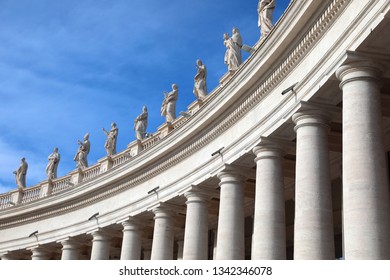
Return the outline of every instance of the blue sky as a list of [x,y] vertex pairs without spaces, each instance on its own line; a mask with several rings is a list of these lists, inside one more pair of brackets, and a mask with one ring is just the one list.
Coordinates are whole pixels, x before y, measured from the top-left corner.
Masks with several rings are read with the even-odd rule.
[[[90,132],[91,150],[88,159],[91,166],[106,155],[104,144],[106,137],[102,131],[102,126],[109,130],[111,122],[116,122],[119,129],[117,150],[121,151],[136,138],[133,128],[134,119],[141,113],[143,104],[148,107],[149,115],[148,131],[152,133],[165,121],[159,113],[164,91],[170,91],[172,82],[179,85],[178,112],[187,110],[187,106],[195,100],[193,93],[193,78],[196,73],[195,62],[199,57],[208,68],[207,82],[209,91],[214,89],[228,68],[223,62],[225,50],[222,37],[225,32],[231,33],[232,26],[239,28],[244,44],[253,46],[261,36],[257,23],[257,0],[66,0],[0,0],[0,194],[16,188],[13,172],[19,166],[22,156],[28,161],[27,185],[32,186],[46,179],[45,169],[48,155],[58,146],[61,158],[57,175],[62,176],[75,169],[74,155],[78,149],[77,140],[82,140],[85,133]],[[275,22],[288,6],[290,0],[278,0],[274,18]],[[245,60],[249,55],[243,54]]]

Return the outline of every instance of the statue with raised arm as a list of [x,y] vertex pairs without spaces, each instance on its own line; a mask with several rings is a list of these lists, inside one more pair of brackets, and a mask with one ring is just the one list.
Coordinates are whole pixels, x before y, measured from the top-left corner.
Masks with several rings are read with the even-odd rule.
[[136,138],[139,140],[141,140],[145,138],[146,137],[146,133],[148,122],[148,114],[147,107],[145,106],[143,106],[143,112],[138,116],[137,117],[134,122],[134,129],[136,132]]
[[26,163],[25,158],[21,158],[21,163],[16,171],[12,172],[15,174],[16,183],[19,189],[23,189],[26,188],[26,177],[28,166],[27,161]]
[[84,169],[88,167],[88,162],[87,157],[90,151],[90,144],[89,137],[89,133],[87,133],[84,137],[84,138],[82,143],[79,139],[78,142],[79,148],[74,158],[74,162],[75,160],[77,164],[77,168]]
[[112,155],[116,154],[116,145],[118,133],[118,129],[116,123],[112,123],[111,126],[111,128],[109,132],[104,129],[106,128],[103,128],[103,132],[105,133],[107,137],[104,147],[107,153],[107,156],[111,157]]
[[258,25],[261,30],[262,37],[264,37],[268,35],[273,26],[273,21],[272,23],[273,17],[273,13],[275,9],[276,4],[276,0],[259,0],[258,7]]
[[176,84],[172,84],[172,91],[168,93],[164,91],[164,100],[161,107],[161,115],[166,117],[166,122],[168,123],[172,123],[176,118],[176,103],[178,99],[178,87]]
[[195,95],[198,100],[203,100],[207,95],[207,84],[206,86],[207,71],[206,67],[199,58],[196,62],[197,73],[194,78],[194,89],[193,91]]
[[234,41],[234,49],[236,53],[237,57],[237,60],[239,65],[242,64],[242,55],[241,50],[243,45],[242,41],[242,37],[241,36],[238,28],[234,27],[232,31],[232,38],[231,36],[233,43]]
[[46,172],[48,179],[53,179],[57,178],[57,170],[60,159],[60,155],[58,152],[58,148],[54,148],[54,149],[53,153],[50,154],[48,158],[49,161],[46,167]]
[[229,37],[228,33],[225,33],[223,39],[224,37],[224,44],[226,48],[226,50],[224,58],[224,62],[228,67],[228,71],[231,73],[237,70],[240,64],[238,58],[239,60],[238,55],[235,43],[233,42],[232,38]]

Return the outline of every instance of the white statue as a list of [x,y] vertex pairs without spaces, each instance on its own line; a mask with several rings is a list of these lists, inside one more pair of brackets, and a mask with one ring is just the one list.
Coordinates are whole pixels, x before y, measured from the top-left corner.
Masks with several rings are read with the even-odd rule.
[[136,138],[139,140],[141,140],[145,138],[146,137],[146,133],[148,122],[148,114],[147,107],[145,106],[143,106],[143,112],[138,116],[137,117],[134,122],[134,129],[136,132]]
[[176,84],[172,84],[172,91],[168,93],[164,92],[165,97],[161,107],[161,115],[166,117],[166,122],[168,123],[172,123],[176,118],[176,103],[178,99],[178,87]]
[[241,50],[243,45],[242,40],[242,38],[238,29],[239,28],[233,28],[232,33],[232,37],[231,37],[233,41],[235,46],[235,50],[237,54],[237,60],[239,65],[242,64],[242,55]]
[[193,91],[195,95],[198,100],[203,100],[207,95],[207,84],[206,86],[207,71],[206,67],[199,58],[196,62],[197,72],[197,73],[194,78],[194,89]]
[[238,53],[236,45],[233,40],[229,37],[228,33],[224,33],[224,45],[226,46],[226,50],[224,60],[225,63],[228,67],[229,72],[233,72],[237,70],[240,64],[239,61],[239,53]]
[[46,167],[46,172],[48,179],[53,179],[57,178],[57,170],[60,159],[60,155],[58,152],[58,148],[55,148],[53,152],[53,153],[50,154],[48,158],[49,161]]
[[75,160],[77,164],[77,168],[84,169],[87,167],[88,167],[88,162],[87,157],[90,151],[90,144],[89,137],[89,133],[87,133],[84,137],[84,139],[82,143],[79,139],[78,141],[79,147],[77,152],[74,158],[74,162]]
[[116,154],[116,145],[118,133],[118,129],[116,123],[112,123],[111,126],[111,128],[109,132],[107,131],[103,128],[103,132],[106,134],[107,138],[106,143],[105,141],[104,147],[107,153],[107,156],[111,157],[112,155]]
[[258,16],[259,14],[258,21],[258,25],[261,30],[262,37],[264,37],[268,35],[273,26],[272,20],[273,18],[273,13],[275,8],[276,2],[276,0],[259,0],[258,7]]
[[26,177],[28,166],[27,161],[26,163],[25,158],[21,158],[21,163],[17,170],[13,172],[15,175],[16,183],[19,189],[23,189],[26,188]]

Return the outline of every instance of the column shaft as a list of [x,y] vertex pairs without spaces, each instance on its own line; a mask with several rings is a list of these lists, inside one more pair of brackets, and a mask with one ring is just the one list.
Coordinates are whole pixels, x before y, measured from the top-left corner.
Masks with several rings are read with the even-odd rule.
[[380,69],[374,64],[368,61],[362,61],[343,66],[337,71],[337,75],[341,82],[340,86],[343,92],[343,216],[345,259],[390,259],[390,254],[389,196],[388,189],[387,170],[383,140],[380,89]]
[[270,143],[266,143],[254,148],[254,152],[256,155],[256,192],[255,203],[254,226],[252,240],[252,259],[262,259],[275,260],[286,259],[286,233],[285,214],[284,185],[282,167],[282,151],[277,145]]
[[141,236],[140,232],[139,227],[132,219],[129,220],[122,223],[124,229],[123,230],[123,235],[121,255],[121,260],[139,260],[141,256]]
[[151,260],[172,260],[173,258],[174,235],[173,228],[173,223],[171,214],[168,210],[163,207],[159,207],[153,210],[155,216],[154,218],[155,220],[153,236],[153,240],[151,256]]
[[107,260],[109,259],[110,251],[110,241],[111,237],[107,234],[101,230],[99,230],[92,233],[93,238],[92,243],[91,260]]
[[294,114],[293,119],[296,124],[295,129],[297,134],[296,157],[295,209],[294,240],[294,259],[312,259],[314,260],[335,259],[333,225],[333,214],[331,196],[331,188],[328,145],[328,134],[327,117],[319,111],[306,111]]
[[220,193],[220,201],[218,225],[217,248],[217,253],[216,260],[243,260],[245,257],[244,210],[244,196],[243,192],[244,186],[244,178],[239,173],[229,170],[218,174],[219,179],[221,180],[220,185],[221,188]]
[[185,194],[187,201],[187,207],[184,239],[183,258],[185,260],[206,260],[208,251],[208,213],[205,198],[200,194],[195,191],[190,192]]

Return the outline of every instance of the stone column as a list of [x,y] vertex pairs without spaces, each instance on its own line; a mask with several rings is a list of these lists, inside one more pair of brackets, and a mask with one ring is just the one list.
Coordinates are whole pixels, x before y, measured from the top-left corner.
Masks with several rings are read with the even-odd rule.
[[134,219],[130,219],[123,222],[122,221],[123,229],[123,235],[121,255],[121,260],[140,260],[141,254],[141,235],[140,230],[138,225],[135,221]]
[[332,204],[329,155],[328,146],[328,117],[322,112],[318,110],[307,110],[293,114],[293,120],[296,124],[295,129],[297,135],[296,152],[296,172],[295,195],[295,213],[294,236],[294,259],[301,260],[328,260],[335,259]]
[[68,239],[60,241],[62,245],[62,251],[61,260],[78,260],[79,258],[79,243],[73,239],[72,238],[68,238]]
[[173,224],[172,215],[170,211],[163,206],[161,206],[154,209],[153,211],[155,215],[154,219],[155,221],[154,227],[152,249],[151,256],[151,260],[173,260],[173,251],[174,239]]
[[218,177],[220,180],[220,201],[218,225],[217,248],[216,260],[243,260],[245,257],[244,211],[244,196],[243,192],[244,188],[244,177],[236,170],[229,168],[227,170],[219,173]]
[[92,243],[91,260],[107,260],[109,259],[110,249],[110,243],[111,237],[105,232],[101,229],[100,229],[91,233],[91,234],[93,238]]
[[380,83],[381,69],[378,65],[366,60],[354,62],[339,68],[336,75],[341,81],[340,87],[343,92],[343,204],[344,247],[346,259],[390,259],[390,218],[387,170],[383,140],[380,89]]
[[281,260],[286,259],[286,236],[284,186],[284,179],[282,169],[282,151],[279,145],[267,141],[252,149],[256,156],[256,187],[254,224],[252,240],[252,260],[260,259],[273,260]]
[[36,247],[30,248],[30,249],[32,253],[31,259],[34,260],[48,260],[48,253],[42,246],[38,246]]
[[195,190],[185,193],[187,200],[186,204],[187,204],[186,219],[185,228],[184,239],[183,260],[207,260],[208,246],[208,212],[206,202],[206,198],[200,193]]

